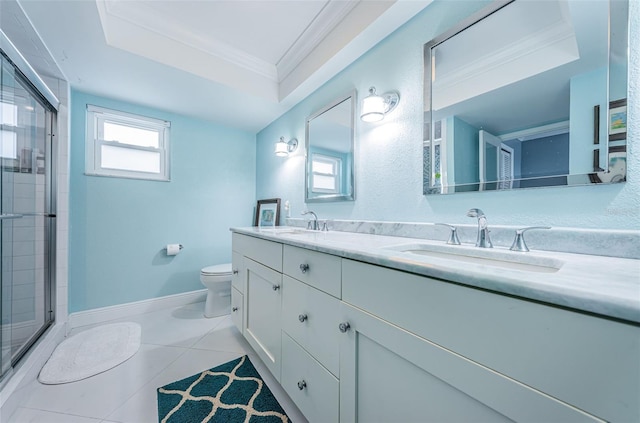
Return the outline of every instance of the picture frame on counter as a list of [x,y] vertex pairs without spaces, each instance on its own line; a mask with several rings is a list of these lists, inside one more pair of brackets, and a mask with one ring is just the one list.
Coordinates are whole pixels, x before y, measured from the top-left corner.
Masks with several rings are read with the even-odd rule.
[[254,222],[254,226],[263,227],[274,227],[280,225],[280,208],[281,198],[273,198],[269,199],[258,200],[256,207],[256,210]]

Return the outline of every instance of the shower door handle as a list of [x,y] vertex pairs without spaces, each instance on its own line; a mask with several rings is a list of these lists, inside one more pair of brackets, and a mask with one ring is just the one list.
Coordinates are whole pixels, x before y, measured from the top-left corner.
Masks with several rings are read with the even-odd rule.
[[24,217],[24,215],[22,214],[0,214],[0,220],[11,219],[18,219]]
[[[34,217],[32,216],[39,217],[44,217],[53,218],[57,217],[55,213],[21,213],[19,214],[10,215],[8,216],[13,216],[26,217],[24,216],[30,217]],[[4,216],[6,215],[1,215]],[[18,217],[13,217],[16,218]]]

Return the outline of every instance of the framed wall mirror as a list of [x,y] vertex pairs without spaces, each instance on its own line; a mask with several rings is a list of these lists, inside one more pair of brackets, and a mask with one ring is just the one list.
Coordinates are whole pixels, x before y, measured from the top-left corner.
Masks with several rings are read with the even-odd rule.
[[356,90],[337,99],[308,117],[306,121],[306,179],[305,202],[353,201],[355,197],[354,164]]
[[628,0],[551,0],[540,2],[516,0],[498,0],[446,33],[426,44],[424,52],[425,78],[424,82],[425,100],[423,148],[424,160],[423,188],[425,194],[432,194],[621,182],[626,181],[626,111],[628,52]]

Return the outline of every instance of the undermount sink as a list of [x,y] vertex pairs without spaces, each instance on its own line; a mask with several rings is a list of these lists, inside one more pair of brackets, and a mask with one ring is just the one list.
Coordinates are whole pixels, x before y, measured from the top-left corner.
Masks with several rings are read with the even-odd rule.
[[564,263],[560,260],[548,257],[543,257],[529,253],[512,252],[507,250],[485,249],[461,246],[439,245],[413,243],[387,247],[387,249],[402,252],[409,253],[418,257],[426,257],[449,260],[460,262],[521,271],[543,273],[554,273],[558,271]]

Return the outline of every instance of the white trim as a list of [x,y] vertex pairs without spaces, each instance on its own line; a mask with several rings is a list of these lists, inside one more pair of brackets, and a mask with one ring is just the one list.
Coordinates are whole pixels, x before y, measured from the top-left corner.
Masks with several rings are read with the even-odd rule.
[[[85,175],[140,179],[166,182],[170,181],[170,131],[171,123],[168,121],[87,104],[86,109],[85,162]],[[104,167],[101,156],[103,145],[112,145],[118,148],[125,148],[133,150],[155,152],[159,154],[159,172],[148,172],[136,170],[118,169]],[[112,143],[104,140],[103,130],[106,121],[123,126],[129,126],[154,131],[158,134],[159,147],[144,147],[118,142]]]
[[276,64],[278,78],[277,82],[284,80],[303,60],[317,48],[320,44],[356,6],[358,2],[340,1],[329,1],[318,14],[298,38],[284,54]]
[[204,301],[207,293],[207,289],[202,289],[194,291],[155,298],[117,305],[99,308],[70,314],[68,318],[68,331],[78,327],[96,324],[160,310]]
[[60,106],[60,102],[56,96],[15,46],[4,32],[0,28],[0,48],[26,77],[36,88],[39,93],[45,98],[57,112]]
[[566,133],[569,132],[570,127],[569,124],[569,120],[555,123],[543,125],[536,127],[504,134],[498,136],[503,142],[517,139],[524,142],[529,140]]
[[171,40],[178,44],[189,47],[209,55],[217,57],[235,65],[253,72],[275,82],[279,81],[276,66],[217,39],[206,38],[192,32],[189,28],[154,11],[152,4],[143,2],[138,4],[128,3],[124,9],[121,3],[108,0],[96,0],[99,15],[107,43],[118,48],[123,48],[117,43],[110,43],[109,33],[122,30],[122,22],[131,25],[140,35],[148,35],[144,32],[150,32],[162,38]]

